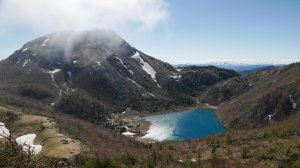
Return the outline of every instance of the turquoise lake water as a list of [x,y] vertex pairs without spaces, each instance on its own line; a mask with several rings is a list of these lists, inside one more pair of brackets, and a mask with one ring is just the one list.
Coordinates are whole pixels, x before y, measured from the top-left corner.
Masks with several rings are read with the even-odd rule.
[[198,109],[184,112],[178,112],[159,115],[151,115],[144,118],[152,123],[148,132],[144,137],[146,139],[150,139],[160,141],[172,140],[175,141],[182,141],[190,139],[197,139],[206,137],[213,134],[217,134],[226,131],[224,127],[222,126],[213,110],[207,109]]

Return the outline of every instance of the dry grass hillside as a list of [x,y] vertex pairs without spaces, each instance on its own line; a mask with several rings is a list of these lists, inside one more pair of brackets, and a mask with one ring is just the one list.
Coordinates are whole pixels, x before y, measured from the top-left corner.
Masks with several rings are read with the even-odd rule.
[[[227,126],[244,128],[245,127],[256,127],[260,125],[264,125],[269,124],[269,121],[264,118],[271,113],[272,117],[272,122],[279,122],[295,116],[299,112],[300,98],[300,64],[293,64],[286,67],[274,70],[259,73],[258,76],[264,76],[266,72],[269,76],[266,76],[256,83],[256,86],[251,89],[245,93],[237,97],[226,103],[219,106],[218,114],[221,121]],[[290,95],[296,104],[295,108],[293,107],[293,103],[290,99]]]
[[77,155],[81,152],[81,148],[83,147],[79,141],[75,140],[64,134],[59,132],[58,125],[54,120],[47,117],[45,117],[34,115],[25,114],[21,112],[17,112],[0,107],[0,118],[2,122],[6,123],[6,125],[9,129],[11,133],[12,137],[17,138],[15,137],[21,136],[25,134],[29,134],[33,133],[37,135],[35,142],[37,144],[42,144],[42,149],[41,154],[47,156],[51,157],[64,158],[70,158]]

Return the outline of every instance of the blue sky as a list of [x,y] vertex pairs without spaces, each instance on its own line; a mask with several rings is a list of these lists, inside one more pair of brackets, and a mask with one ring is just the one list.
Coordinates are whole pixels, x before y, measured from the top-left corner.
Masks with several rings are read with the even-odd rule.
[[[111,28],[127,40],[133,46],[147,54],[171,63],[204,63],[214,61],[256,62],[279,63],[287,63],[300,61],[300,0],[191,0],[187,1],[181,0],[149,0],[144,4],[139,4],[139,1],[132,2],[132,6],[128,6],[129,10],[141,9],[137,16],[132,16],[136,13],[129,14],[123,18],[119,16],[110,15],[112,21],[102,21],[107,20],[104,16],[100,17],[101,13],[94,13],[99,16],[94,18],[102,18],[100,27]],[[77,25],[77,22],[72,22],[68,25],[52,26],[57,24],[55,19],[44,17],[51,21],[46,28],[38,24],[48,24],[47,21],[40,23],[35,23],[39,18],[32,19],[29,14],[27,18],[23,18],[18,16],[14,16],[8,21],[0,23],[0,58],[5,58],[18,49],[26,42],[43,35],[56,31],[67,29],[72,25]],[[8,0],[0,0],[0,20],[4,16],[10,18],[10,13],[1,12],[1,10],[8,11],[10,6]],[[110,5],[115,9],[119,9],[113,13],[124,12],[122,8],[116,8],[119,0],[115,0],[116,3]],[[105,2],[94,5],[104,10],[101,6]],[[20,15],[26,15],[28,11],[20,11]],[[89,26],[98,27],[97,23]],[[35,0],[28,0],[35,4]],[[138,16],[145,16],[142,19]],[[92,14],[86,16],[90,18]],[[50,4],[55,1],[49,1]],[[28,5],[29,8],[34,5]],[[62,17],[61,19],[70,19]],[[124,23],[119,21],[123,19]]]

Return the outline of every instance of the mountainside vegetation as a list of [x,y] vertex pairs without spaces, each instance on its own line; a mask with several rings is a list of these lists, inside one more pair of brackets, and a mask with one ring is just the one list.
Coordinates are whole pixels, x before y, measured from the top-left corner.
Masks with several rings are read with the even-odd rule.
[[297,103],[299,106],[300,86],[300,63],[295,63],[290,65],[283,67],[266,71],[260,72],[246,76],[230,79],[220,83],[207,89],[204,94],[200,98],[200,102],[205,102],[210,104],[219,105],[218,115],[221,121],[227,126],[234,128],[252,128],[268,124],[270,122],[264,118],[269,115],[272,115],[272,121],[283,121],[293,116],[300,111]]
[[177,92],[187,94],[194,97],[198,96],[200,92],[204,91],[208,86],[211,86],[217,83],[234,77],[238,77],[239,75],[238,73],[232,70],[228,70],[219,68],[212,66],[206,66],[202,67],[194,66],[189,66],[185,67],[179,68],[180,72],[179,73],[180,76],[177,76],[177,82],[172,82],[173,86],[167,86],[167,88],[171,90],[173,92]]
[[[80,134],[90,134],[92,131],[97,138],[89,137],[80,140],[88,145],[92,141],[98,141],[94,145],[88,146],[89,150],[83,150],[81,154],[67,160],[40,155],[37,157],[29,153],[23,152],[19,146],[8,139],[5,143],[0,143],[0,147],[1,153],[7,155],[1,155],[0,160],[1,167],[72,167],[81,167],[88,168],[105,167],[173,167],[235,167],[288,167],[295,168],[299,167],[300,150],[299,147],[300,126],[298,122],[300,118],[299,112],[294,118],[283,121],[281,124],[273,123],[259,129],[243,130],[231,130],[220,135],[215,135],[199,140],[191,140],[183,142],[163,142],[143,143],[132,140],[119,134],[115,134],[110,145],[107,144],[110,137],[107,135],[112,133],[102,134],[106,130],[97,128],[99,126],[90,127],[86,125],[80,125],[86,121],[76,119],[77,126],[74,122],[71,126],[78,134],[72,133],[78,137],[82,137]],[[63,122],[63,127],[68,126]],[[122,137],[122,141],[117,140]],[[121,146],[117,145],[122,142]]]

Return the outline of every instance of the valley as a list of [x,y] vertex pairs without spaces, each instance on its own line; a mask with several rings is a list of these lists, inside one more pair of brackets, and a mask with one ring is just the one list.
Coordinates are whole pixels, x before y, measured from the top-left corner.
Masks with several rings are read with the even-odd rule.
[[[13,139],[25,134],[36,134],[33,144],[42,146],[40,153],[35,156],[19,150],[19,155],[32,161],[37,165],[43,163],[60,167],[198,167],[298,167],[300,154],[300,121],[299,107],[300,103],[300,63],[266,69],[243,75],[233,70],[219,68],[214,66],[194,66],[174,67],[167,63],[147,55],[132,46],[114,32],[100,29],[93,29],[88,31],[79,32],[57,32],[30,41],[6,59],[0,62],[0,89],[1,121],[10,130]],[[3,151],[15,155],[14,151],[6,150],[5,143],[14,145],[14,141],[4,138],[0,146]],[[15,158],[0,158],[0,168],[4,164],[3,160]],[[204,115],[199,115],[202,111]]]

